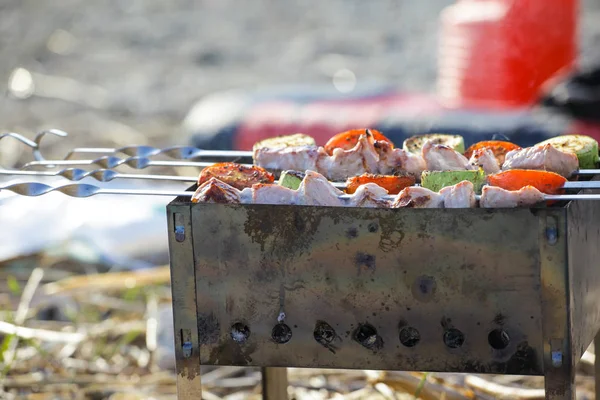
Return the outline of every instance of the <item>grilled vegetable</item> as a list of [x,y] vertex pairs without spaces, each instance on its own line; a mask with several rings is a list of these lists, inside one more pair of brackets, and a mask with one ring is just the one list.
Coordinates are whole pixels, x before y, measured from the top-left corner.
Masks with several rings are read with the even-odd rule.
[[297,134],[281,136],[265,139],[254,144],[253,151],[262,148],[278,149],[282,148],[293,147],[316,146],[316,143],[314,139],[308,135],[297,133]]
[[201,185],[214,177],[220,181],[241,190],[250,187],[254,184],[259,183],[274,183],[274,176],[263,168],[256,166],[244,166],[239,164],[228,162],[215,164],[202,170],[198,179],[198,185]]
[[486,176],[482,169],[476,170],[446,171],[423,171],[421,178],[421,186],[436,192],[445,187],[454,185],[465,180],[471,182],[474,186],[475,193],[480,193],[483,186],[486,182]]
[[490,141],[484,141],[474,144],[468,148],[465,152],[464,156],[470,159],[474,151],[481,149],[490,149],[498,161],[499,165],[502,165],[504,162],[505,156],[509,151],[522,149],[521,147],[513,143],[505,141],[500,141],[492,140]]
[[463,137],[459,135],[439,134],[426,134],[424,135],[419,135],[410,137],[403,142],[403,150],[416,154],[420,154],[422,148],[426,142],[431,141],[435,144],[445,145],[451,148],[461,154],[463,154],[465,150]]
[[297,190],[305,176],[305,173],[297,171],[283,171],[280,176],[278,183],[279,186],[282,186],[290,189]]
[[349,194],[353,194],[358,188],[360,186],[367,183],[374,183],[387,190],[389,194],[398,194],[403,189],[415,184],[415,178],[411,176],[373,175],[375,174],[364,174],[362,175],[349,178],[346,183],[346,192]]
[[560,151],[568,153],[573,153],[577,155],[580,169],[594,169],[599,159],[599,155],[598,142],[589,136],[581,135],[564,135],[549,139],[540,143],[540,145],[550,144],[555,148]]
[[506,190],[515,191],[519,190],[527,186],[533,186],[542,193],[551,194],[558,194],[562,192],[561,188],[568,180],[560,175],[549,171],[535,170],[509,170],[487,176],[489,186],[496,186]]
[[355,147],[358,142],[359,137],[364,134],[370,135],[373,141],[385,141],[390,143],[391,147],[394,147],[392,142],[379,131],[371,129],[355,129],[340,133],[334,136],[325,144],[324,149],[330,156],[335,148],[341,148],[345,150],[349,150]]

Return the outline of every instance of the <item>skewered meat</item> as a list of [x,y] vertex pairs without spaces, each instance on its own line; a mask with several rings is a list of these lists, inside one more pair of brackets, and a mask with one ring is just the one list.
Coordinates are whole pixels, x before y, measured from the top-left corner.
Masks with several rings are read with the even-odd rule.
[[491,149],[483,148],[473,151],[472,155],[469,161],[470,165],[476,168],[482,168],[486,174],[493,174],[501,171],[498,161]]
[[306,171],[306,174],[298,189],[298,204],[304,205],[327,206],[343,206],[343,201],[340,197],[343,193],[332,185],[323,175],[313,171]]
[[438,193],[422,187],[408,187],[401,191],[391,205],[392,208],[443,208],[444,202],[444,198]]
[[519,150],[513,150],[506,154],[506,158],[502,167],[504,170],[517,169],[521,169],[544,170],[554,172],[567,178],[577,171],[579,166],[578,158],[575,154],[562,152],[556,149],[549,143],[544,145],[539,145]]
[[348,151],[338,147],[332,149],[332,155],[327,154],[323,147],[294,147],[275,149],[262,148],[254,150],[254,160],[256,164],[264,168],[279,170],[317,171],[328,179],[333,180],[344,180],[349,177],[369,173],[373,174],[390,175],[405,172],[418,177],[425,168],[425,162],[419,155],[415,155],[400,149],[395,149],[388,141],[375,141],[370,135],[364,134],[358,138],[355,146]]
[[232,186],[213,177],[199,186],[190,200],[195,203],[201,202],[202,203],[223,203],[230,204],[241,203],[241,195],[240,191]]
[[422,156],[426,165],[426,170],[433,171],[444,171],[467,170],[475,169],[470,164],[468,159],[448,146],[437,144],[429,140],[422,148]]
[[476,207],[476,200],[474,186],[470,181],[462,181],[455,185],[442,188],[439,193],[443,198],[444,208],[472,208]]
[[471,146],[466,150],[464,154],[466,158],[471,158],[473,153],[477,150],[483,149],[487,149],[491,150],[495,157],[499,166],[504,163],[506,154],[513,150],[520,150],[521,147],[511,142],[494,140],[489,141],[484,141],[476,143]]
[[357,144],[350,150],[346,150],[339,148],[333,148],[331,156],[327,155],[323,149],[320,149],[319,156],[317,160],[317,171],[324,175],[331,180],[343,180],[350,175],[360,174],[366,172],[378,172],[380,157],[370,138],[366,135],[361,135],[358,140]]
[[483,186],[482,193],[480,200],[480,207],[485,208],[504,208],[529,207],[544,201],[544,194],[532,186],[527,186],[515,191],[510,191],[494,186]]
[[402,149],[394,148],[387,143],[382,141],[378,141],[373,144],[380,156],[380,164],[379,173],[385,175],[402,173],[406,173],[416,178],[420,178],[422,172],[426,169],[426,165],[425,161],[421,155],[412,153]]
[[198,185],[201,185],[212,178],[215,178],[222,182],[241,190],[245,188],[248,188],[257,183],[274,183],[274,176],[264,169],[258,166],[246,166],[230,162],[216,163],[209,167],[203,169],[200,174],[198,180]]
[[252,202],[255,204],[264,204],[283,205],[288,204],[290,205],[297,204],[298,198],[298,192],[283,186],[272,184],[256,184],[252,186]]
[[314,146],[306,146],[302,147],[272,148],[256,148],[253,153],[254,163],[264,168],[274,170],[296,170],[300,171],[309,170],[316,170],[316,164],[320,154],[323,153],[321,148]]
[[367,183],[360,186],[350,198],[347,205],[353,207],[378,208],[386,208],[390,206],[390,201],[384,198],[384,197],[388,195],[388,191],[375,183]]

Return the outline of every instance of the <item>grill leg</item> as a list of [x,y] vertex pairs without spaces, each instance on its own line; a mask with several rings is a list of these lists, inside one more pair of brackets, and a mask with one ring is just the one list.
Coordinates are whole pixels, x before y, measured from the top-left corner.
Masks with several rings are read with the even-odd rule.
[[546,400],[575,400],[575,372],[573,366],[565,365],[561,368],[551,369],[545,373],[545,384]]
[[261,370],[262,374],[262,378],[263,400],[283,400],[288,399],[288,395],[287,391],[288,387],[287,372],[287,368],[282,368],[266,367]]
[[600,399],[600,330],[596,335],[594,341],[595,366],[595,387],[596,399]]

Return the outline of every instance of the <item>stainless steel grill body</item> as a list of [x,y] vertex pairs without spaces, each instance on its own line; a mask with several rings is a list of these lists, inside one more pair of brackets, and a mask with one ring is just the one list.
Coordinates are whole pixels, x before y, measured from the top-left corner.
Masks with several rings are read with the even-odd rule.
[[181,400],[197,396],[200,389],[199,365],[203,364],[273,367],[314,367],[545,375],[548,399],[573,399],[574,367],[600,328],[600,269],[596,266],[600,255],[600,203],[589,201],[572,202],[563,207],[529,209],[381,209],[248,205],[194,204],[181,197],[169,204],[168,210],[177,358]]

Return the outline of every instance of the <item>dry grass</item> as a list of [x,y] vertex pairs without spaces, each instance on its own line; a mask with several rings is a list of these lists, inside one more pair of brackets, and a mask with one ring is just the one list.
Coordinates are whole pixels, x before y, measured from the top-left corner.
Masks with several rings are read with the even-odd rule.
[[[70,261],[31,258],[12,263],[0,264],[1,306],[0,327],[1,358],[0,371],[0,398],[15,399],[176,399],[176,377],[174,371],[159,369],[155,359],[157,344],[157,307],[162,304],[171,304],[168,267],[162,266],[140,273],[107,273],[87,276],[74,274]],[[544,394],[542,377],[489,376],[348,370],[302,369],[289,368],[288,373],[290,398],[299,399],[441,399],[449,400],[497,398],[518,399],[542,399]],[[204,399],[246,399],[261,398],[260,373],[256,368],[225,367],[203,367]],[[593,398],[593,355],[587,352],[578,373],[578,398]],[[53,308],[60,312],[48,313]]]

